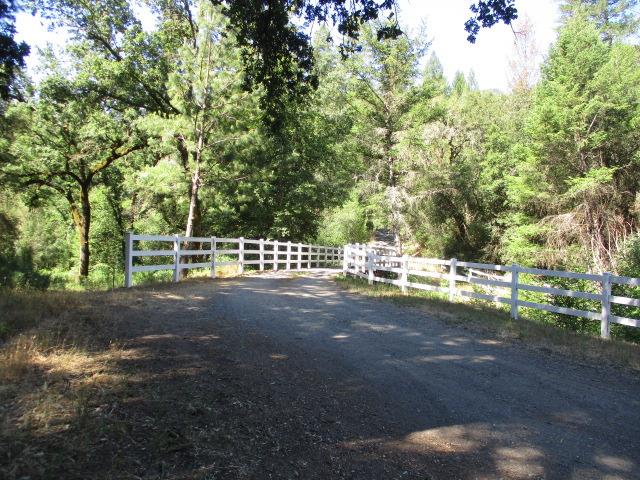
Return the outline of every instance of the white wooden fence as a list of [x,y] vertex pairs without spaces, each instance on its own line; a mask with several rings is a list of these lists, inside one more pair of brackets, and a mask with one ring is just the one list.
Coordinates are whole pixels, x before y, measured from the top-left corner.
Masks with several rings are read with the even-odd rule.
[[[611,311],[612,304],[640,307],[640,299],[612,295],[611,290],[613,284],[640,287],[640,278],[618,276],[607,273],[600,274],[580,273],[530,268],[514,265],[509,266],[458,261],[454,258],[449,260],[387,255],[371,250],[365,245],[352,244],[344,246],[343,271],[347,274],[351,274],[368,280],[369,284],[380,282],[396,285],[404,292],[411,288],[446,293],[451,301],[457,296],[484,300],[510,305],[511,317],[517,320],[520,306],[599,321],[601,325],[601,337],[610,338],[610,324],[615,323],[640,328],[640,320],[613,315]],[[542,303],[527,301],[519,297],[519,291],[537,292],[549,295],[579,298],[599,302],[601,307],[599,312],[564,307]],[[544,285],[529,285],[519,281],[519,274],[527,274],[545,277],[555,277],[584,280],[599,284],[598,293],[562,289]],[[492,288],[497,290],[490,294],[458,288],[458,282]],[[414,281],[410,281],[410,277],[427,277],[438,281],[436,285]],[[398,275],[396,279],[377,276],[377,272],[392,272]],[[495,275],[487,275],[486,270],[496,274],[503,273],[502,277]]]
[[[138,272],[147,272],[165,270],[173,270],[173,282],[179,282],[182,270],[200,268],[210,269],[211,278],[216,278],[216,267],[234,265],[239,267],[239,273],[243,273],[246,265],[257,265],[260,271],[270,268],[276,271],[280,269],[290,270],[294,268],[298,270],[315,268],[338,267],[343,258],[343,249],[338,247],[321,246],[279,241],[275,240],[213,237],[194,237],[151,235],[138,235],[129,232],[125,236],[125,287],[133,286],[133,273]],[[135,258],[156,257],[165,259],[165,263],[155,264],[136,264]],[[155,245],[161,245],[160,249],[139,249],[139,242],[151,242]],[[206,258],[206,261],[190,262],[186,259],[195,257]],[[196,249],[189,247],[194,245],[198,247]]]

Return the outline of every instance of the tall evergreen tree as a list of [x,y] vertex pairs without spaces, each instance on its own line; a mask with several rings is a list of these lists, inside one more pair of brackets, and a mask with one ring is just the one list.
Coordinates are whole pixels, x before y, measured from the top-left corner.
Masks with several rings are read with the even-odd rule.
[[640,26],[640,16],[637,10],[638,4],[638,0],[563,0],[560,9],[565,22],[577,16],[581,16],[594,23],[596,27],[600,30],[603,40],[610,45],[616,40],[620,40],[632,35],[637,34]]
[[611,46],[601,39],[597,27],[583,18],[574,18],[564,26],[543,70],[542,79],[535,93],[527,129],[532,141],[518,167],[518,174],[511,183],[510,198],[520,215],[519,225],[509,231],[506,238],[510,257],[514,259],[526,251],[539,255],[536,261],[529,257],[524,261],[571,267],[584,265],[601,270],[615,267],[615,255],[625,238],[638,227],[634,212],[640,172],[640,135],[637,128],[640,117],[640,73],[638,51],[633,47],[618,43]]

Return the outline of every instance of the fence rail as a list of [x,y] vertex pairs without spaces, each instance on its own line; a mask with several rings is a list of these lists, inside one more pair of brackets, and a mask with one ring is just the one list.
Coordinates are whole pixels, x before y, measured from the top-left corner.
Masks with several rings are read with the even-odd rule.
[[[640,286],[640,278],[621,277],[607,273],[599,274],[571,272],[522,267],[517,265],[500,265],[457,261],[456,258],[448,260],[386,255],[359,244],[351,244],[344,247],[343,272],[366,279],[371,284],[378,282],[396,285],[404,292],[409,288],[446,293],[451,301],[457,296],[483,300],[511,305],[511,318],[518,319],[519,307],[523,307],[600,321],[601,338],[610,338],[610,324],[614,323],[634,327],[640,327],[640,320],[611,314],[611,304],[623,305],[629,307],[640,307],[640,299],[614,295],[611,292],[613,285]],[[584,280],[599,284],[598,293],[557,288],[547,285],[529,285],[520,280],[520,274],[548,277]],[[601,303],[598,311],[590,311],[531,301],[521,298],[520,291],[536,292],[548,295],[583,299]],[[494,288],[494,292],[486,293],[458,288],[458,283]],[[445,283],[436,285],[409,280],[409,276],[434,279]],[[397,278],[389,278],[379,275],[380,271],[397,274]],[[444,269],[445,271],[433,271],[434,267]],[[466,270],[466,275],[461,274],[461,269]]]
[[[270,268],[276,271],[280,268],[291,270],[292,266],[298,270],[327,267],[338,267],[343,259],[343,248],[280,241],[276,240],[215,237],[193,237],[154,235],[138,235],[130,232],[125,235],[125,287],[133,286],[133,274],[137,272],[148,272],[166,270],[173,270],[173,281],[179,282],[183,270],[199,268],[209,268],[212,279],[216,277],[216,267],[238,265],[240,274],[244,272],[245,265],[257,265],[260,271]],[[163,257],[171,259],[169,263],[165,260],[158,264],[135,264],[135,259],[145,257]],[[150,249],[136,249],[137,242],[171,243],[171,250],[168,246]],[[187,261],[192,257],[198,256],[207,261]],[[238,258],[232,259],[220,259],[221,256]]]

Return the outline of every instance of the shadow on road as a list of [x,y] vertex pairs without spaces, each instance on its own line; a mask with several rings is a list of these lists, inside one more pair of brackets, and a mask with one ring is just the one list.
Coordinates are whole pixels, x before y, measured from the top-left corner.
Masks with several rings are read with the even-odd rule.
[[[76,427],[51,433],[51,438],[26,438],[36,445],[47,445],[45,459],[54,454],[52,444],[75,462],[41,476],[113,478],[433,478],[488,479],[499,478],[640,479],[640,385],[637,379],[622,373],[576,364],[446,325],[414,309],[344,293],[324,275],[293,277],[270,275],[196,282],[136,291],[140,301],[121,307],[132,328],[102,374],[118,379],[103,383],[99,404],[90,403],[85,432]],[[61,447],[68,436],[82,434],[86,444],[81,452]]]

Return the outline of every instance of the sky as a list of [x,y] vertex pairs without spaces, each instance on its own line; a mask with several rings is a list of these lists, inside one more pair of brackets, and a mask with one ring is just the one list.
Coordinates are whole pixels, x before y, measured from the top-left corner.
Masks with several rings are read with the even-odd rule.
[[[482,89],[508,90],[507,70],[508,66],[508,58],[513,49],[514,35],[509,26],[500,24],[488,29],[482,29],[475,44],[470,44],[466,39],[464,24],[470,15],[469,8],[470,0],[399,0],[401,28],[417,32],[424,23],[427,36],[432,40],[431,51],[435,52],[443,66],[445,75],[451,80],[457,71],[468,72],[473,70],[478,86]],[[541,62],[550,44],[554,41],[559,18],[558,0],[515,0],[520,18],[528,16],[533,24]],[[17,16],[17,38],[26,41],[32,48],[32,53],[27,61],[28,70],[36,75],[37,55],[37,47],[44,48],[48,43],[61,48],[69,37],[63,31],[49,32],[43,22],[27,13],[22,13]],[[143,24],[151,25],[152,19],[147,13],[138,8],[137,12],[142,18]]]

